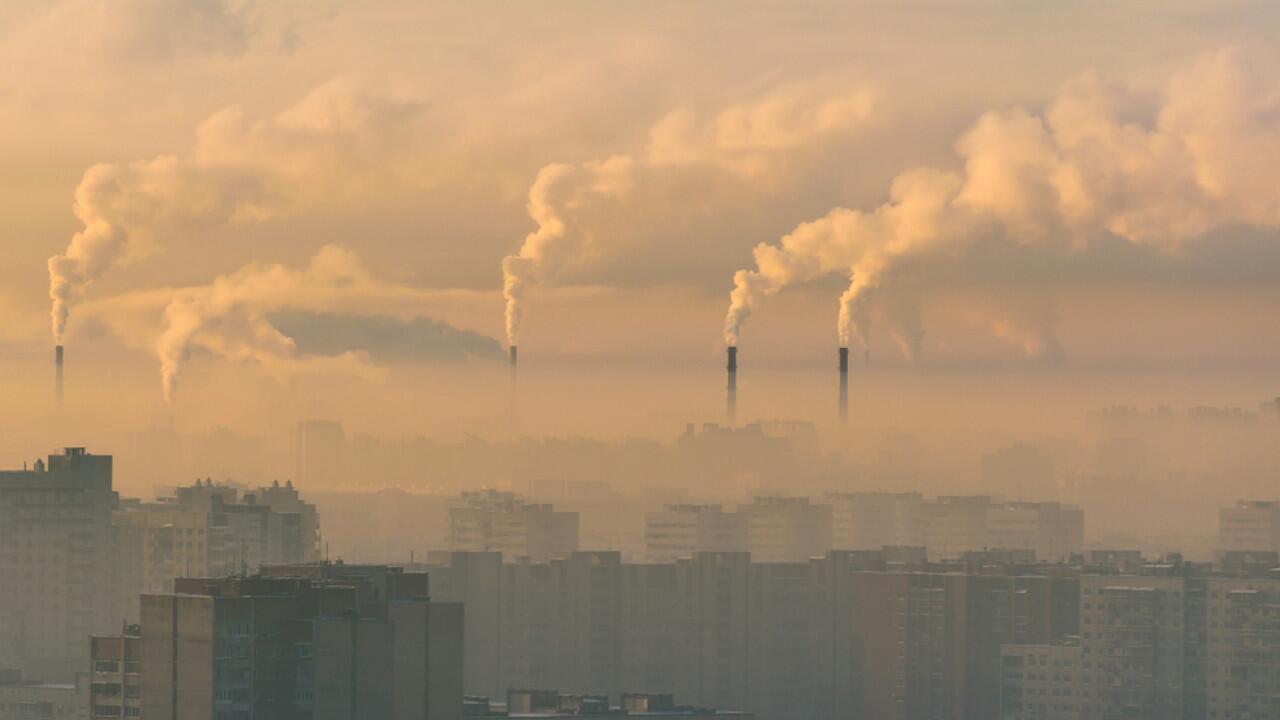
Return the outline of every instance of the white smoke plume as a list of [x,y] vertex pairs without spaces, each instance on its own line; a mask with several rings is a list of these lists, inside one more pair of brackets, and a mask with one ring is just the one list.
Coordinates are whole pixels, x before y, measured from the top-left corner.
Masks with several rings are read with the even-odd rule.
[[585,253],[596,239],[592,228],[575,222],[574,210],[604,198],[618,199],[626,196],[630,191],[633,179],[633,159],[627,156],[615,156],[601,162],[591,162],[578,166],[551,164],[542,168],[529,191],[527,211],[539,227],[526,237],[518,253],[504,258],[502,265],[504,278],[503,291],[506,307],[506,330],[509,345],[517,344],[524,313],[524,302],[530,285]]
[[[842,346],[858,335],[865,344],[874,292],[890,273],[911,257],[941,260],[960,255],[977,238],[999,233],[1023,243],[1058,241],[1076,248],[1106,233],[1176,254],[1182,243],[1227,225],[1280,226],[1280,127],[1273,122],[1280,110],[1280,84],[1251,57],[1239,51],[1226,51],[1202,58],[1170,81],[1158,110],[1146,125],[1124,118],[1123,110],[1139,103],[1124,91],[1088,74],[1066,85],[1043,118],[1019,109],[984,114],[956,144],[963,172],[917,168],[895,179],[888,202],[871,212],[836,208],[823,217],[800,225],[776,245],[760,244],[754,249],[755,268],[736,272],[723,336],[727,344],[737,344],[743,322],[765,299],[788,286],[833,273],[848,273],[851,283],[840,299],[837,335]],[[1055,340],[1019,340],[1031,354],[1058,354]],[[993,321],[993,331],[1011,340],[1021,335],[1009,322]]]
[[[231,360],[255,363],[273,372],[283,372],[298,363],[293,340],[279,331],[269,320],[270,313],[288,309],[327,310],[360,308],[369,298],[412,297],[412,289],[388,285],[375,279],[355,254],[339,246],[329,245],[319,250],[304,269],[293,269],[277,264],[251,264],[231,274],[220,277],[207,286],[179,290],[164,310],[164,328],[154,347],[160,362],[165,401],[172,403],[182,369],[194,346]],[[360,353],[347,353],[308,362],[337,365],[361,374],[373,374],[377,372]]]
[[345,77],[318,87],[293,107],[270,119],[250,122],[239,108],[229,108],[213,115],[198,128],[195,146],[184,156],[167,155],[125,164],[101,164],[88,168],[76,190],[74,212],[83,225],[63,252],[49,259],[52,330],[55,342],[62,343],[73,305],[82,300],[88,286],[112,268],[139,259],[185,237],[244,222],[259,221],[329,199],[345,197],[361,189],[373,173],[397,172],[397,163],[386,161],[404,149],[406,125],[414,121],[417,105],[410,101],[369,92],[357,78]]
[[[575,165],[553,163],[542,168],[528,193],[528,212],[538,228],[527,236],[518,252],[502,260],[508,343],[517,344],[530,285],[549,279],[595,252],[603,252],[606,241],[602,205],[607,202],[623,203],[636,194],[637,185],[661,185],[674,175],[694,167],[720,173],[743,185],[765,187],[783,182],[805,152],[818,147],[833,136],[845,136],[870,124],[876,104],[876,92],[865,86],[847,87],[847,80],[824,79],[776,88],[743,102],[726,107],[706,118],[688,107],[668,114],[650,130],[647,149],[639,156],[619,155]],[[694,208],[708,199],[687,197],[678,199]]]

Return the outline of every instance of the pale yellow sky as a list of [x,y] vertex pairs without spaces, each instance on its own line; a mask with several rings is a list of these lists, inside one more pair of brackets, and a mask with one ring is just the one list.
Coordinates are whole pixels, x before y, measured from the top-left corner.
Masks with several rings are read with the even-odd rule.
[[[718,368],[734,271],[757,269],[764,286],[742,331],[743,354],[760,368],[827,368],[836,339],[837,315],[851,266],[882,274],[860,313],[879,364],[922,368],[1263,367],[1280,360],[1279,309],[1280,113],[1280,9],[1268,2],[963,2],[459,3],[213,0],[17,0],[0,7],[0,390],[23,396],[46,374],[51,344],[48,258],[61,255],[68,352],[79,381],[111,386],[136,417],[163,417],[161,374],[211,403],[253,402],[261,390],[314,382],[320,407],[348,407],[335,382],[382,394],[406,366],[434,374],[498,366],[504,345],[503,259],[513,254],[524,356],[547,362]],[[921,236],[922,216],[894,209],[894,178],[922,165],[939,174],[947,199]],[[773,246],[803,223],[827,219],[829,241],[758,266],[753,247]],[[848,230],[847,210],[878,217],[876,230]],[[474,416],[455,396],[440,418]]]

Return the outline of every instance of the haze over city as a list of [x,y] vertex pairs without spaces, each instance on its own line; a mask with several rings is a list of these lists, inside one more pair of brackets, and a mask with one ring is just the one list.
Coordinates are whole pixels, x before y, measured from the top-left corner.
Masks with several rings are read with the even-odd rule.
[[[131,637],[147,639],[147,598],[246,593],[305,578],[320,595],[354,582],[358,597],[421,602],[472,656],[434,691],[454,717],[453,694],[486,697],[515,715],[515,689],[606,694],[606,713],[633,690],[766,719],[854,716],[1035,717],[988,672],[1033,647],[1087,650],[1083,588],[1114,574],[1269,578],[1280,561],[1280,363],[1280,5],[1242,0],[1046,3],[1005,0],[898,2],[417,3],[400,0],[8,0],[0,8],[0,333],[0,501],[0,553],[24,573],[32,488],[84,484],[103,534],[100,623],[47,617],[1,571],[0,695],[6,670],[58,685],[85,681],[88,636],[138,626],[116,638],[123,663]],[[668,568],[750,553],[727,561],[755,583],[789,562],[829,578],[848,571],[853,608],[882,596],[858,573],[1073,578],[1041,629],[973,649],[952,696],[838,696],[835,684],[880,683],[860,662],[742,669],[736,691],[619,669],[604,680],[548,650],[546,674],[505,664],[545,654],[531,645],[472,660],[502,613],[469,595],[520,562],[559,567]],[[1182,695],[1092,706],[1083,680],[1060,717],[1115,717],[1114,712],[1256,712],[1267,704],[1220,704],[1190,678]],[[348,690],[384,699],[350,717],[414,717],[400,688]],[[809,630],[877,649],[872,608],[851,626]],[[175,531],[229,532],[180,562]],[[256,689],[244,707],[199,710],[287,717]],[[801,678],[832,677],[803,707],[786,700]],[[259,555],[225,512],[262,522]],[[471,533],[519,522],[521,541]],[[658,630],[639,658],[673,653]],[[782,518],[784,541],[760,529],[761,517]],[[378,622],[417,624],[381,607]],[[752,672],[777,684],[751,695]]]

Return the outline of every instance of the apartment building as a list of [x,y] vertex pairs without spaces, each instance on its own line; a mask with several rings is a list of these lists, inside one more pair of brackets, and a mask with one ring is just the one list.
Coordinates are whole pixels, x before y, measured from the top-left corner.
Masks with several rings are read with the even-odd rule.
[[1054,502],[1011,502],[989,506],[986,512],[986,542],[988,547],[1003,549],[1029,549],[1034,551],[1036,558],[1049,562],[1064,561],[1084,551],[1084,514],[1081,509]]
[[1222,552],[1265,551],[1280,551],[1280,502],[1268,501],[1250,501],[1240,500],[1232,507],[1221,509],[1219,513],[1219,525],[1218,550]]
[[1080,626],[1082,663],[1080,704],[1083,718],[1125,717],[1140,720],[1161,720],[1183,716],[1184,708],[1197,706],[1196,690],[1203,687],[1195,667],[1188,664],[1188,645],[1195,645],[1197,624],[1204,622],[1203,616],[1187,612],[1189,588],[1189,579],[1181,576],[1137,575],[1110,576],[1103,575],[1081,577]]
[[79,678],[76,683],[52,683],[26,679],[17,668],[0,668],[0,720],[71,720],[86,717],[84,702],[85,691]]
[[511,559],[527,557],[536,562],[546,562],[554,558],[566,557],[579,548],[579,518],[577,513],[556,511],[551,505],[531,503],[509,492],[487,490],[463,493],[459,506],[450,508],[448,542],[450,550],[460,551],[496,551]]
[[670,563],[682,557],[689,557],[700,552],[730,552],[745,551],[748,545],[745,516],[739,513],[727,512],[719,505],[671,504],[660,510],[646,513],[644,530],[645,560],[651,563]]
[[1002,647],[1001,666],[1000,719],[1005,720],[1081,720],[1081,679],[1082,657],[1078,638],[1071,637],[1054,644],[1006,644]]
[[827,505],[814,504],[808,497],[756,497],[751,504],[741,506],[739,510],[745,521],[748,548],[755,562],[803,562],[811,558],[825,555],[831,548],[832,508]]
[[0,586],[7,588],[0,596],[0,660],[16,664],[27,676],[62,683],[72,682],[88,656],[88,644],[90,635],[108,631],[120,621],[112,616],[112,515],[120,500],[113,488],[112,457],[88,454],[84,448],[73,447],[35,462],[31,469],[0,471]]
[[142,665],[142,646],[141,627],[137,625],[126,625],[118,635],[94,635],[90,641],[88,720],[113,720],[121,718],[143,718],[141,677]]
[[825,498],[832,508],[832,544],[835,549],[854,550],[878,550],[884,547],[925,547],[924,497],[919,493],[897,493],[867,492],[863,493],[830,493]]
[[428,601],[426,575],[382,566],[323,565],[272,567],[265,575],[217,579],[179,578],[172,594],[146,594],[142,601],[142,713],[147,720],[268,718],[283,720],[370,717],[393,719],[460,718],[462,713],[462,605]]

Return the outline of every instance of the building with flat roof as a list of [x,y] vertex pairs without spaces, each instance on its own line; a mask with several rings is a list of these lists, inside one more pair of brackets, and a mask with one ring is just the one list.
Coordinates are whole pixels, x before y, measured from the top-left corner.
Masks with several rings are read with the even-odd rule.
[[668,504],[663,509],[646,513],[644,530],[645,558],[650,563],[672,562],[681,557],[689,557],[698,552],[733,552],[747,550],[747,538],[745,518],[740,513],[727,512],[719,505]]
[[745,519],[748,550],[756,562],[803,562],[811,558],[825,555],[831,548],[832,509],[829,505],[813,504],[808,497],[756,497],[751,503],[738,508]]
[[94,635],[90,641],[88,720],[104,720],[120,718],[139,718],[143,717],[141,693],[142,649],[141,627],[137,625],[125,625],[119,635]]
[[178,578],[174,593],[144,595],[142,602],[142,713],[147,720],[209,719],[266,717],[281,720],[321,720],[326,718],[455,719],[462,715],[462,605],[429,601],[427,575],[381,566],[352,566],[327,563],[277,567],[255,577]]
[[579,517],[576,512],[557,512],[552,505],[532,503],[510,492],[486,490],[463,493],[460,504],[449,510],[448,549],[458,551],[498,551],[509,559],[526,557],[535,562],[567,557],[579,548]]
[[833,521],[832,540],[833,548],[845,550],[877,550],[888,546],[924,547],[924,497],[918,493],[860,492],[856,493],[828,493],[825,500],[832,506]]
[[1217,550],[1221,553],[1236,551],[1280,551],[1280,502],[1270,501],[1252,501],[1240,500],[1233,506],[1219,510],[1219,530]]
[[73,447],[36,462],[31,469],[0,471],[0,588],[0,660],[18,665],[28,676],[69,683],[84,666],[90,636],[117,627],[120,619],[112,617],[112,514],[120,501],[113,487],[112,456],[88,454],[84,448]]
[[85,693],[82,684],[82,678],[78,677],[76,683],[49,683],[24,679],[20,670],[12,669],[0,669],[0,720],[69,720],[86,717],[84,702]]
[[1055,502],[1010,502],[990,506],[985,515],[987,547],[1008,550],[1033,550],[1037,558],[1050,562],[1064,561],[1084,551],[1084,512],[1079,508]]

